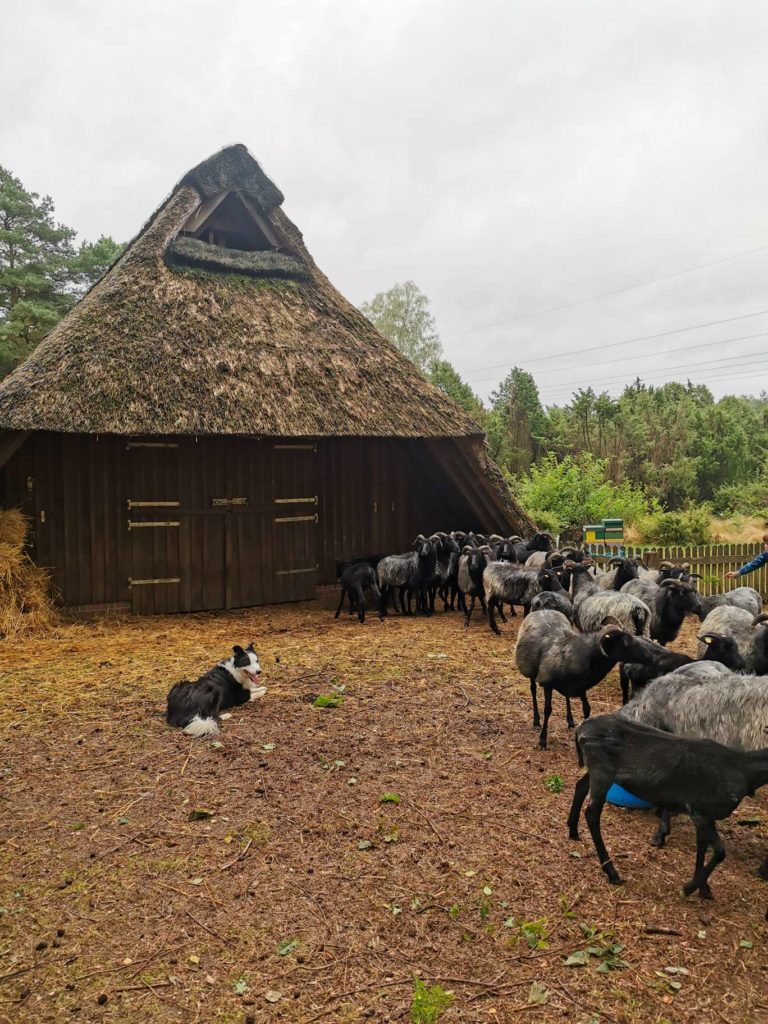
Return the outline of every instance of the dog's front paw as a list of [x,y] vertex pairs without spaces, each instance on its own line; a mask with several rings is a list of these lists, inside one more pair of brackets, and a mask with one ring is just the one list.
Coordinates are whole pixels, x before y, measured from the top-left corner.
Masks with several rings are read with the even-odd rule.
[[263,686],[251,690],[249,701],[253,701],[261,698],[265,696],[267,692],[267,687]]
[[221,720],[228,720],[232,718],[232,714],[227,712],[220,714],[220,716],[219,716]]

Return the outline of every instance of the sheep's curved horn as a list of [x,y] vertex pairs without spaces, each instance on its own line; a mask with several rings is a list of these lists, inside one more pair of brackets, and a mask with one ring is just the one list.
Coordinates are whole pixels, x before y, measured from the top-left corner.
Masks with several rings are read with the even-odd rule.
[[615,556],[608,561],[608,566],[617,565],[623,564],[625,560],[623,558]]
[[761,613],[755,617],[751,626],[755,627],[759,625],[768,625],[768,613]]
[[621,623],[615,616],[611,615],[606,615],[601,621],[601,626],[605,627],[611,625],[617,626],[621,627]]
[[678,568],[682,569],[687,571],[690,570],[690,562],[685,562],[680,564],[679,564]]
[[659,570],[666,569],[671,569],[675,567],[672,562],[668,560],[663,560],[659,562],[658,568]]
[[684,581],[674,578],[663,580],[659,585],[659,586],[663,588],[690,589]]
[[576,563],[569,559],[566,559],[562,565],[562,568],[570,570],[574,569],[576,567]]
[[478,550],[469,545],[465,545],[462,551],[462,555],[471,555],[473,551]]

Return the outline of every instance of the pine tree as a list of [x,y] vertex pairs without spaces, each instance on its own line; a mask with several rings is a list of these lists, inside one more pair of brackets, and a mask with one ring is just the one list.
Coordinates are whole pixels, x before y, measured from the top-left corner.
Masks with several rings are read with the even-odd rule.
[[7,370],[14,361],[24,357],[73,304],[74,298],[71,288],[74,230],[55,222],[53,200],[49,197],[27,192],[20,180],[0,166],[0,360]]

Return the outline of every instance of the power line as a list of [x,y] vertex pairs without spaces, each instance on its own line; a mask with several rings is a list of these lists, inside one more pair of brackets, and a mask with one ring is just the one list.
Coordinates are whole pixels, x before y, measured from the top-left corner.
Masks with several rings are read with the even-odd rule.
[[[761,359],[768,359],[768,354],[761,352],[703,362],[692,363],[689,361],[655,369],[649,369],[645,373],[641,370],[631,370],[630,375],[634,378],[638,376],[642,379],[653,376],[663,375],[672,370],[690,370],[694,372],[703,367],[718,367],[724,369],[720,364],[735,368],[744,360],[751,360],[754,367],[762,365]],[[628,377],[627,373],[618,377],[593,379],[589,377],[573,381],[552,383],[549,387],[553,390],[559,390],[570,386],[591,385],[626,381]]]
[[444,338],[455,337],[499,326],[570,308],[608,297],[655,284],[749,255],[768,250],[768,245],[764,245],[692,267],[671,273],[666,275],[566,303],[509,318],[443,334]]
[[[717,381],[729,379],[737,379],[754,378],[756,369],[760,376],[765,376],[768,384],[768,364],[754,364],[747,372],[734,374],[728,373],[716,373],[708,374],[705,380],[701,381],[705,385],[712,381]],[[641,382],[659,383],[663,381],[665,373],[658,374],[638,375]],[[580,385],[574,385],[564,392],[559,386],[551,397],[558,398],[559,395],[561,399],[579,389]],[[608,387],[612,384],[620,384],[627,381],[624,377],[613,381],[594,382],[591,386]],[[632,386],[628,382],[625,386]]]
[[[601,366],[607,365],[611,363],[621,363],[663,355],[675,355],[681,352],[706,348],[714,346],[734,343],[768,336],[768,332],[761,332],[753,334],[726,339],[721,339],[706,343],[699,343],[674,349],[643,353],[637,356],[625,355],[615,359],[607,360],[601,360]],[[573,369],[580,369],[579,363],[575,365],[541,368],[536,371],[537,375],[548,373],[558,373]],[[497,374],[493,374],[489,377],[474,378],[475,383],[496,379]],[[468,379],[471,379],[471,374],[468,374]],[[524,360],[528,362],[533,360]]]
[[[579,355],[596,351],[601,351],[612,348],[687,332],[711,326],[723,324],[767,314],[768,309],[747,314],[743,314],[715,321],[707,322],[690,326],[624,340],[567,352],[554,354],[526,359],[527,364],[566,357],[570,355]],[[476,368],[482,372],[495,369],[511,369],[515,364],[506,363],[485,366]]]

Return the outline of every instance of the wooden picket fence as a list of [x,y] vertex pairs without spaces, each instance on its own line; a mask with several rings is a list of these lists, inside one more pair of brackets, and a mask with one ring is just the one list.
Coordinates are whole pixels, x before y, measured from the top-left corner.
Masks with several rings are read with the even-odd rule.
[[677,546],[659,547],[628,545],[610,545],[602,543],[585,544],[585,549],[598,560],[621,556],[642,558],[650,569],[657,567],[660,561],[667,560],[677,563],[689,562],[693,571],[701,574],[704,578],[698,581],[698,590],[705,596],[724,592],[738,586],[749,586],[759,591],[764,600],[768,599],[768,566],[764,565],[743,577],[735,579],[725,579],[725,573],[739,568],[762,552],[764,546],[760,543],[718,544],[695,546]]

